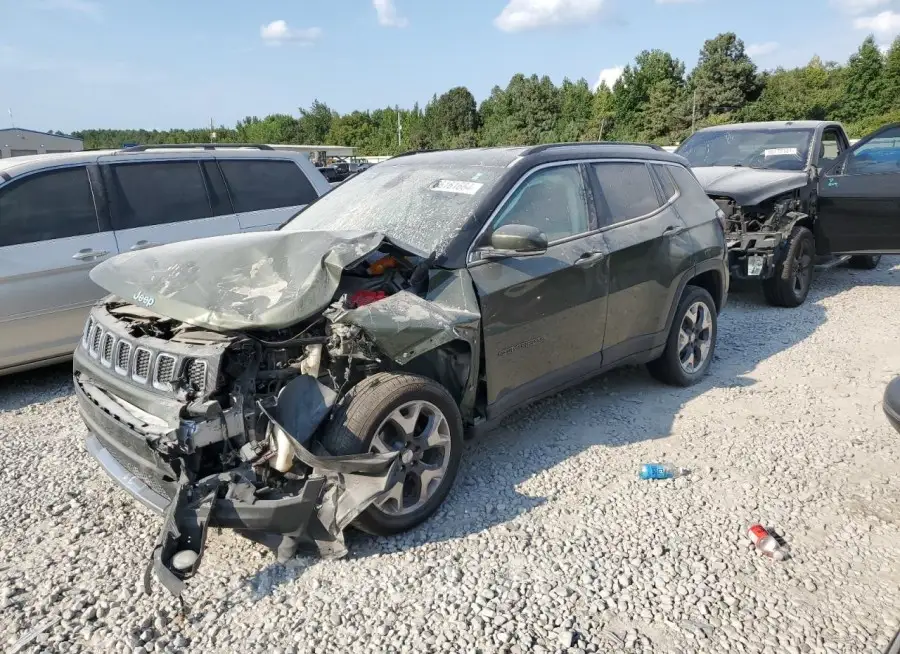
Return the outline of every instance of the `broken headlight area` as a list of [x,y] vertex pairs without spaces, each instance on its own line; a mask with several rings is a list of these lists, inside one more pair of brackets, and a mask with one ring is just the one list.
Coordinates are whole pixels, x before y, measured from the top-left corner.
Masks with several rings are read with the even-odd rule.
[[[330,558],[346,555],[342,530],[398,481],[397,454],[328,452],[320,442],[334,406],[360,381],[377,373],[398,370],[424,354],[445,387],[458,390],[464,404],[474,394],[464,352],[450,345],[455,340],[477,347],[479,316],[471,284],[464,272],[433,271],[429,259],[399,256],[388,249],[345,269],[331,304],[289,328],[218,331],[181,322],[113,298],[94,308],[75,356],[75,379],[80,411],[89,429],[88,449],[114,479],[141,501],[166,517],[150,565],[166,588],[177,595],[201,563],[208,527],[230,527],[274,549],[282,561],[307,548]],[[441,356],[431,356],[437,348],[447,345]]]

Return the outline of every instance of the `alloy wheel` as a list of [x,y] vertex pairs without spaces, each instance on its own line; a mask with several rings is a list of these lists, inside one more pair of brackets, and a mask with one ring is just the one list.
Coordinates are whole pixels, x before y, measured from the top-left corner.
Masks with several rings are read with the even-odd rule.
[[705,302],[698,301],[691,304],[684,316],[678,335],[678,347],[679,359],[683,370],[687,373],[692,374],[701,369],[706,362],[712,347],[713,329],[712,314]]
[[371,442],[371,451],[379,453],[400,452],[401,480],[376,500],[375,505],[383,513],[391,515],[404,515],[418,510],[434,495],[447,471],[450,462],[451,444],[450,425],[443,412],[430,402],[422,401],[410,401],[394,409],[380,425]]

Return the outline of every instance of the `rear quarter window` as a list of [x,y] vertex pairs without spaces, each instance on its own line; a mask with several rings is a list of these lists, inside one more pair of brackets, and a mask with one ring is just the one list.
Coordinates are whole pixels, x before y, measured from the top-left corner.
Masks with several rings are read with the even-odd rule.
[[314,188],[298,165],[292,161],[264,160],[220,160],[219,164],[225,178],[234,208],[236,212],[246,212],[305,205],[314,201],[318,196]]
[[700,183],[692,173],[681,165],[665,165],[672,176],[682,196],[692,201],[707,201],[709,199]]

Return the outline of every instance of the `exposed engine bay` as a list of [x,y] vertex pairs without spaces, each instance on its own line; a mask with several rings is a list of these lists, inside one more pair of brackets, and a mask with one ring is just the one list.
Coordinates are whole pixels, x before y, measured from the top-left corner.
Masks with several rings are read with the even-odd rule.
[[466,272],[434,269],[432,257],[414,255],[378,237],[379,246],[344,268],[329,305],[289,327],[231,330],[211,329],[154,313],[153,307],[110,297],[93,310],[75,358],[75,381],[81,412],[96,444],[94,456],[125,487],[134,478],[150,487],[134,495],[167,517],[150,565],[166,588],[177,596],[200,565],[208,526],[231,527],[272,548],[283,561],[302,549],[312,549],[329,558],[346,555],[342,531],[377,498],[397,482],[397,453],[327,452],[319,437],[334,407],[360,380],[383,371],[410,370],[437,380],[456,396],[463,413],[473,413],[478,372],[471,359],[478,346],[480,313]]

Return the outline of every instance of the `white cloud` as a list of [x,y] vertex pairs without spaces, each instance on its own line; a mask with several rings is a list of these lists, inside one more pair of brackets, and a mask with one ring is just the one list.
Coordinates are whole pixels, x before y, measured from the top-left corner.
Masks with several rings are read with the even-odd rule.
[[873,16],[855,18],[854,23],[854,27],[859,30],[866,30],[873,33],[881,39],[889,39],[900,34],[900,13],[888,10]]
[[624,72],[624,66],[616,66],[614,67],[608,68],[601,70],[599,77],[594,86],[594,91],[601,87],[600,86],[605,84],[610,89],[612,89],[617,80],[621,77]]
[[44,0],[39,4],[42,8],[50,10],[62,10],[80,14],[95,19],[100,19],[102,16],[102,10],[98,3],[91,0]]
[[607,0],[508,0],[507,5],[495,19],[493,24],[499,29],[506,32],[516,32],[536,29],[544,27],[564,25],[583,22],[597,18],[607,6]]
[[321,28],[315,27],[300,29],[290,28],[285,20],[276,20],[260,28],[260,35],[264,42],[271,45],[278,45],[288,42],[297,42],[303,45],[310,45],[321,37],[322,33]]
[[831,0],[831,4],[843,12],[854,15],[861,14],[889,4],[891,0]]
[[750,57],[761,57],[772,54],[779,49],[780,45],[776,42],[763,42],[765,43],[751,44],[746,47],[746,54]]
[[406,18],[399,15],[393,0],[373,0],[373,4],[378,16],[378,21],[380,25],[387,27],[391,27],[404,28],[409,24]]

